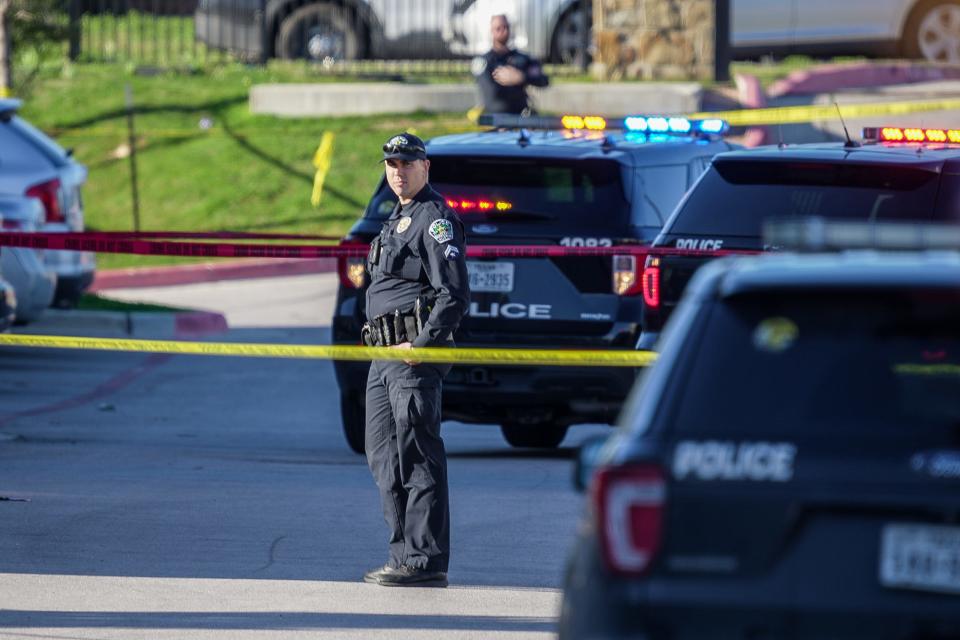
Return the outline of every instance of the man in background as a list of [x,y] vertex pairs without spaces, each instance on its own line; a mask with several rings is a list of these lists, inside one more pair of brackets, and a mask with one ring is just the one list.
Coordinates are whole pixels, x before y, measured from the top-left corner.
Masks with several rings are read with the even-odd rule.
[[472,63],[472,72],[477,82],[481,97],[484,113],[496,113],[527,114],[531,112],[527,90],[528,85],[543,87],[549,85],[549,79],[544,73],[540,62],[532,57],[508,46],[511,36],[510,25],[506,15],[492,15],[491,22],[492,49],[484,55],[476,57]]

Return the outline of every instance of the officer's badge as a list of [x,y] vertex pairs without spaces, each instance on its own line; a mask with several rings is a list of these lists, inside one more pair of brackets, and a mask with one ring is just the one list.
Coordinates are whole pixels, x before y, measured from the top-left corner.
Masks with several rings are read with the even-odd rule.
[[396,228],[396,233],[400,234],[406,231],[409,227],[412,221],[411,217],[407,216],[403,216],[399,221]]
[[446,219],[436,219],[431,225],[429,229],[430,235],[439,243],[445,243],[451,241],[454,237],[453,223]]
[[471,73],[475,76],[479,76],[483,74],[486,70],[487,66],[487,62],[485,56],[478,56],[474,57],[471,63]]
[[404,136],[398,135],[390,139],[388,143],[389,145],[398,146],[408,146],[409,144],[408,140]]

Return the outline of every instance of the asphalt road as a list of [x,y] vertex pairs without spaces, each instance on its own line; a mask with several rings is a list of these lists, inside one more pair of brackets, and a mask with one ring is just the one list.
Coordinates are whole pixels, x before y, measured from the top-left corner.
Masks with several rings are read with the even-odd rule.
[[[493,426],[444,425],[451,485],[453,553],[449,589],[389,589],[360,582],[361,574],[386,559],[386,534],[373,482],[363,458],[348,451],[340,432],[336,386],[330,363],[318,361],[173,356],[0,348],[0,567],[0,638],[389,638],[543,638],[553,636],[562,568],[584,499],[570,487],[572,444],[608,427],[573,428],[562,451],[546,453],[510,449]],[[175,303],[201,295],[205,309],[231,311],[239,291],[250,299],[269,294],[278,302],[261,317],[244,315],[243,327],[211,338],[258,342],[325,343],[331,281],[329,275],[166,288],[164,302]],[[313,327],[303,319],[317,313]]]

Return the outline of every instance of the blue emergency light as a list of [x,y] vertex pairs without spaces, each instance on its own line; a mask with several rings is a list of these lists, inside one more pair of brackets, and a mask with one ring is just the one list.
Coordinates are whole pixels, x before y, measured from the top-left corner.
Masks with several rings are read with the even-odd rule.
[[609,130],[621,130],[635,134],[644,134],[651,137],[670,136],[721,136],[729,130],[729,125],[722,119],[711,119],[693,120],[684,117],[653,115],[633,115],[620,118],[606,118],[599,116],[582,115],[544,116],[523,116],[507,114],[486,114],[479,117],[479,124],[502,129],[531,129],[595,132]]

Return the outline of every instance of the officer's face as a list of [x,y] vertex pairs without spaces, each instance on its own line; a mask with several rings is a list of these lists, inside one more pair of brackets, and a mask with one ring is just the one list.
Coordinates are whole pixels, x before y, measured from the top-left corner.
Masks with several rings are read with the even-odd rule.
[[499,17],[494,17],[491,21],[491,34],[493,42],[502,45],[506,45],[510,38],[510,26],[506,19]]
[[387,159],[385,168],[387,180],[392,190],[403,204],[413,198],[426,184],[428,180],[429,160],[417,160]]

